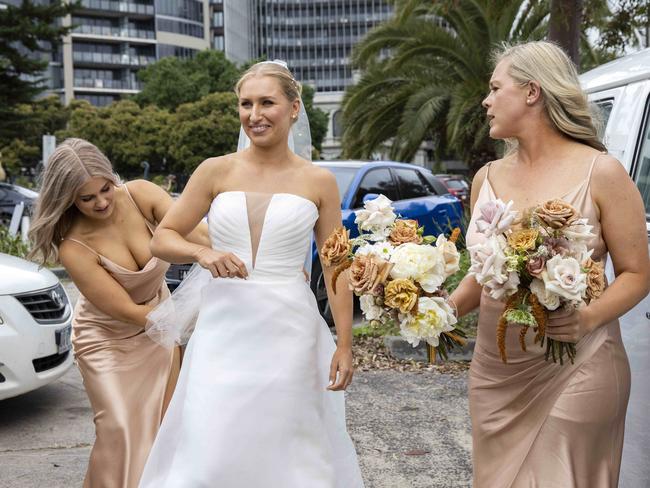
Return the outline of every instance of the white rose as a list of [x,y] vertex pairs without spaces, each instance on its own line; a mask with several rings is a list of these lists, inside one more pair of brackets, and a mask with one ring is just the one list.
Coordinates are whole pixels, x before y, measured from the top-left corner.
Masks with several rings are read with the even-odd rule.
[[588,242],[596,236],[592,232],[593,226],[588,224],[588,218],[582,218],[577,220],[570,225],[562,229],[562,233],[565,237],[571,241],[581,242],[583,243]]
[[508,269],[508,258],[505,253],[507,242],[503,236],[493,234],[482,243],[469,247],[471,262],[469,273],[474,275],[478,283],[483,286],[487,287],[489,295],[498,300],[515,292],[520,282],[517,273]]
[[392,201],[383,195],[379,195],[378,197],[365,203],[363,209],[355,212],[356,216],[355,223],[358,224],[360,230],[364,231],[368,231],[379,236],[387,236],[391,231],[387,228],[394,223],[396,216],[391,205]]
[[445,271],[445,263],[441,251],[436,247],[429,245],[420,245],[412,243],[399,245],[393,252],[389,262],[394,264],[390,274],[395,279],[403,278],[417,281],[424,290],[431,293],[436,291],[446,278]]
[[587,287],[586,280],[587,275],[581,270],[580,262],[574,258],[570,257],[564,257],[557,255],[547,261],[546,265],[546,269],[541,276],[548,291],[556,294],[570,302],[577,304],[581,302]]
[[543,281],[535,278],[531,281],[530,288],[531,292],[536,296],[542,306],[549,310],[556,310],[560,305],[560,299],[559,295],[549,291],[546,287]]
[[445,264],[445,273],[448,278],[460,269],[459,263],[460,259],[460,255],[454,242],[449,241],[442,233],[436,240],[436,246],[439,250]]
[[570,256],[576,259],[580,263],[587,261],[592,255],[594,250],[587,247],[587,245],[581,242],[570,242]]
[[356,250],[355,255],[365,255],[372,254],[377,256],[383,259],[388,261],[393,252],[395,248],[387,241],[383,241],[373,244],[365,244]]
[[503,233],[510,228],[517,215],[516,211],[512,210],[514,203],[510,200],[506,205],[501,199],[489,200],[479,207],[480,214],[476,221],[477,230],[487,236]]
[[359,299],[361,309],[366,320],[371,321],[380,319],[383,313],[383,308],[375,303],[375,297],[371,295],[362,295]]
[[401,335],[414,347],[418,345],[420,341],[424,341],[436,348],[439,344],[439,338],[442,333],[454,330],[453,326],[457,321],[452,309],[444,299],[440,297],[421,297],[418,302],[418,308],[417,313],[401,316],[400,329]]

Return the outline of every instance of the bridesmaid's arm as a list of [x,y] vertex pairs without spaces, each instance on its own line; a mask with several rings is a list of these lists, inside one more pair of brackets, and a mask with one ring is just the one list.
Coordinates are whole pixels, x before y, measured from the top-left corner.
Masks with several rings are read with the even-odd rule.
[[618,318],[631,309],[645,297],[650,290],[650,261],[648,250],[644,204],[638,189],[625,170],[621,163],[611,156],[606,156],[599,159],[593,171],[591,183],[591,196],[600,211],[601,230],[611,258],[616,278],[600,297],[587,306],[574,311],[560,311],[551,313],[546,335],[555,339],[570,342],[575,342],[588,333]]
[[[159,186],[146,180],[133,180],[128,183],[128,187],[131,194],[140,209],[149,222],[158,223],[162,221],[174,202],[171,196]],[[200,245],[210,247],[210,242],[207,225],[201,221],[185,238],[186,240]]]
[[178,200],[171,206],[158,226],[151,241],[151,250],[154,255],[172,263],[180,263],[197,262],[203,267],[210,271],[214,277],[247,277],[247,271],[245,265],[238,257],[231,253],[227,253],[212,249],[209,242],[204,245],[189,241],[189,235],[196,227],[208,211],[214,197],[218,193],[214,185],[220,172],[227,164],[226,157],[207,159],[195,170]]
[[[336,295],[330,288],[333,268],[323,266],[323,272],[329,301],[337,333],[337,349],[332,360],[330,375],[330,390],[345,390],[352,380],[353,373],[352,356],[352,323],[353,307],[352,294],[347,286],[337,286]],[[319,188],[319,217],[315,227],[315,233],[317,248],[321,249],[325,241],[334,229],[342,225],[341,203],[337,184],[334,176],[327,170],[314,167],[317,177],[311,188]],[[336,376],[337,370],[339,374],[337,380]]]
[[[458,318],[470,312],[479,306],[482,288],[477,282],[474,276],[465,276],[458,286],[450,296],[450,301],[456,308]],[[487,175],[487,165],[481,168],[475,175],[472,182],[470,205],[470,211],[473,211],[475,205],[482,185]]]
[[60,261],[79,290],[81,294],[101,311],[117,320],[134,324],[144,328],[147,322],[146,316],[153,307],[149,305],[141,305],[134,302],[126,291],[100,264],[97,256],[73,241],[64,240],[61,245],[59,251],[59,257]]

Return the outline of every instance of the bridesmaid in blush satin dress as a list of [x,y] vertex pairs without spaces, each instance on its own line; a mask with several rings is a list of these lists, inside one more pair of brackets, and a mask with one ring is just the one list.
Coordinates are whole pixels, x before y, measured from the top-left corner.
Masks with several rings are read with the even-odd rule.
[[[155,222],[162,219],[172,200],[162,189],[146,181],[135,181],[121,185],[107,159],[94,145],[79,139],[68,139],[56,148],[42,176],[43,180],[31,233],[35,255],[43,262],[59,259],[79,289],[80,296],[74,312],[72,340],[76,359],[94,414],[96,436],[84,482],[84,488],[132,488],[138,485],[146,460],[173,392],[179,370],[179,351],[166,349],[151,341],[145,333],[146,314],[169,294],[164,278],[169,264],[151,255],[149,245]],[[204,239],[194,236],[201,243],[207,238],[207,229],[203,229]]]
[[544,349],[534,342],[532,328],[526,335],[527,351],[520,350],[518,330],[509,329],[506,338],[508,364],[501,361],[496,340],[496,326],[505,304],[489,297],[471,275],[465,278],[451,297],[461,315],[480,305],[477,340],[470,370],[469,394],[473,441],[474,488],[608,488],[617,486],[624,435],[625,417],[630,388],[630,370],[617,319],[649,293],[650,267],[647,251],[644,208],[638,190],[619,162],[607,154],[598,137],[574,67],[562,50],[549,42],[533,42],[503,49],[495,55],[496,66],[490,82],[490,93],[483,103],[490,121],[490,137],[509,140],[509,150],[504,158],[488,164],[476,174],[472,188],[472,216],[466,236],[469,250],[483,238],[476,228],[478,207],[491,200],[513,201],[515,209],[520,211],[555,197],[574,206],[592,224],[595,236],[589,244],[595,260],[611,259],[617,277],[600,298],[576,310],[559,310],[549,313],[546,337],[576,344],[577,353],[574,364],[545,361]]

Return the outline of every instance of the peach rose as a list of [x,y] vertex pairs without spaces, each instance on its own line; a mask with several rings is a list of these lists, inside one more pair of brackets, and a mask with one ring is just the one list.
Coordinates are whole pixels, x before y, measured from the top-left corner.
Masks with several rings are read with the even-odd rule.
[[583,263],[583,267],[587,270],[587,282],[586,297],[588,301],[599,298],[602,294],[605,288],[605,280],[604,267],[602,263],[598,261],[594,261],[590,259]]
[[422,243],[422,238],[418,233],[418,222],[415,220],[404,220],[400,219],[395,221],[395,224],[388,238],[390,242],[397,246],[406,243],[413,243],[418,244]]
[[418,302],[418,289],[412,281],[408,279],[396,279],[387,284],[384,291],[384,305],[393,308],[397,308],[400,312],[405,314],[408,313],[416,307]]
[[349,240],[349,231],[344,227],[339,227],[334,230],[324,243],[320,254],[323,266],[336,266],[342,264],[348,257],[351,247]]
[[374,294],[378,293],[378,288],[385,283],[393,266],[392,264],[374,255],[363,255],[355,257],[348,271],[349,275],[349,288],[358,295],[369,293]]
[[554,199],[546,202],[542,205],[534,210],[534,214],[542,221],[542,223],[554,229],[560,229],[567,226],[579,218],[580,218],[579,212],[573,207],[567,203],[559,199]]
[[525,251],[530,250],[535,248],[536,241],[539,235],[538,230],[534,229],[522,229],[514,232],[508,236],[507,240],[509,245],[516,251]]

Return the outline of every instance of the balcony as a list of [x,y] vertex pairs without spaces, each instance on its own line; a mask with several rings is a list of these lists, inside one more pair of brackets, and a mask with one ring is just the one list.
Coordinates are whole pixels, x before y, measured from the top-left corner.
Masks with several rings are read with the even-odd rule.
[[142,89],[141,83],[137,81],[133,81],[112,79],[77,78],[76,78],[74,80],[74,89],[90,88],[99,90],[112,91],[119,90],[138,91]]
[[117,27],[110,27],[87,25],[82,25],[76,26],[73,32],[73,35],[88,35],[115,38],[134,38],[146,40],[155,40],[155,31],[151,30],[135,29],[130,28],[128,29],[124,29]]
[[98,10],[121,13],[126,13],[150,16],[154,15],[154,5],[139,4],[128,2],[121,2],[113,0],[82,0],[81,4],[83,8],[91,10]]
[[156,56],[136,55],[113,53],[82,52],[78,51],[73,51],[73,61],[80,63],[91,64],[125,66],[146,66],[156,61]]

